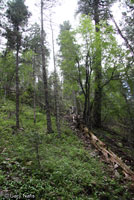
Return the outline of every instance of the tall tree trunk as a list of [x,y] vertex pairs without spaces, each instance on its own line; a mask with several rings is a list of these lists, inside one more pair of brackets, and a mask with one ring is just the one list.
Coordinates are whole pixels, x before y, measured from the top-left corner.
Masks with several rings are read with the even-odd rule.
[[45,51],[44,42],[45,38],[44,37],[44,33],[43,18],[43,0],[41,0],[41,43],[42,59],[42,63],[43,79],[44,85],[45,99],[46,111],[47,125],[47,129],[48,133],[52,133],[53,132],[52,127],[51,121],[50,110],[49,102],[48,97],[48,83],[47,78],[46,63]]
[[101,69],[99,69],[100,65],[98,68],[98,71],[96,68],[95,75],[95,85],[96,83],[95,90],[94,105],[94,125],[95,127],[100,128],[101,126],[101,107],[102,95],[101,80]]
[[34,89],[33,100],[33,104],[34,118],[34,124],[36,124],[36,83],[35,70],[35,56],[34,54],[33,63],[33,81]]
[[18,40],[20,39],[17,38],[17,42],[16,57],[16,129],[19,129],[20,124],[19,123],[19,50],[20,44],[19,46],[19,41]]
[[87,111],[87,125],[90,129],[91,127],[91,107],[90,94],[90,78],[89,76],[88,85],[88,98],[87,102],[88,100]]
[[86,117],[87,105],[87,93],[84,97],[84,106],[83,115],[83,119],[85,122],[86,124]]
[[91,70],[90,72],[91,68],[91,64],[89,60],[89,52],[88,50],[86,57],[86,64],[85,62],[86,74],[85,89],[85,97],[84,110],[83,117],[84,115],[84,120],[86,124],[90,129],[91,125],[91,118],[90,103],[90,82]]
[[94,126],[99,128],[100,126],[101,128],[101,109],[102,93],[101,82],[101,78],[102,74],[101,76],[102,71],[101,66],[101,42],[99,42],[100,40],[99,34],[100,30],[98,26],[99,24],[99,11],[98,13],[99,0],[95,0],[94,9],[94,19],[96,27],[96,34],[97,40],[96,45],[97,43],[96,50],[95,67],[95,88],[94,105],[94,110],[93,114],[94,118]]
[[4,103],[6,101],[7,93],[7,85],[5,83],[4,88]]
[[53,29],[52,24],[50,19],[50,24],[52,35],[52,39],[53,55],[54,71],[54,91],[55,105],[56,121],[57,130],[60,137],[61,132],[60,127],[60,116],[59,103],[59,99],[58,88],[57,71],[56,66],[55,53],[54,38]]

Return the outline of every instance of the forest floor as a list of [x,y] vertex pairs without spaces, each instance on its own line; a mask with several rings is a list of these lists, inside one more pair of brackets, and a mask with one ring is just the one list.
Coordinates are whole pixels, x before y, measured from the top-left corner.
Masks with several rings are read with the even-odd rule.
[[[105,144],[106,148],[106,150],[110,150],[110,152],[112,152],[127,166],[133,173],[134,175],[134,156],[133,158],[134,152],[134,145],[132,141],[128,142],[128,138],[126,138],[126,133],[125,136],[126,140],[124,140],[124,135],[122,135],[122,133],[121,128],[119,131],[119,126],[115,132],[115,127],[109,127],[111,128],[105,127],[100,128],[102,129],[96,129],[90,130],[97,138]],[[76,122],[75,119],[73,123],[72,116],[66,116],[66,121],[67,119],[68,123],[72,130],[76,132],[77,136],[82,140],[85,147],[88,150],[94,149],[93,154],[93,156],[98,157],[102,162],[106,164],[108,168],[107,172],[109,172],[109,176],[112,178],[115,177],[122,178],[122,182],[125,184],[127,178],[124,175],[120,167],[116,165],[116,169],[111,161],[110,163],[109,160],[111,159],[107,160],[106,158],[103,154],[103,152],[99,151],[93,144],[89,135],[83,131],[78,128],[77,120]],[[132,183],[131,186],[131,190],[134,197],[134,183]],[[130,178],[129,176],[128,180]],[[80,124],[83,125],[85,124]]]
[[78,136],[78,132],[72,131],[69,127],[70,125],[65,121],[63,121],[61,127],[62,133],[60,139],[56,130],[55,119],[53,116],[52,121],[54,132],[53,134],[47,134],[45,114],[38,109],[36,113],[37,121],[35,125],[34,124],[33,109],[26,105],[21,105],[20,114],[21,128],[17,134],[15,131],[15,103],[7,100],[6,102],[1,102],[0,105],[0,200],[20,199],[51,200],[133,200],[134,196],[133,183],[129,181],[124,181],[123,176],[115,176],[111,168],[104,162],[99,154],[92,146],[89,141],[87,149],[84,148],[84,142]]
[[[118,127],[114,125],[115,126],[105,127],[107,126],[100,128],[102,129],[95,129],[91,130],[101,141],[105,143],[108,148],[109,149],[111,150],[122,159],[125,164],[130,167],[130,169],[134,171],[134,143],[131,139],[131,141],[128,141],[129,135],[130,134],[127,129],[123,129],[123,131],[118,125]],[[70,126],[75,130],[78,132],[80,137],[83,137],[82,134],[79,133],[79,129],[75,128],[77,127],[76,121],[75,123],[73,123],[71,118],[68,115],[68,122],[70,122]],[[88,138],[84,137],[85,143],[87,143]]]

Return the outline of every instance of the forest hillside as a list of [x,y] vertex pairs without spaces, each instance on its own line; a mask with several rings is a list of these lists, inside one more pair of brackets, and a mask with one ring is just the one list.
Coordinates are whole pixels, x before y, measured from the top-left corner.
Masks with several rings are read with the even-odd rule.
[[[35,1],[38,12],[32,12],[32,4],[28,7],[28,0],[0,0],[0,199],[53,199],[57,200],[80,199],[84,200],[88,199],[99,200],[134,200],[134,76],[134,38],[133,34],[134,30],[134,2],[129,0],[77,0],[67,1],[73,6],[73,2],[77,3],[74,13],[76,23],[74,27],[70,21],[66,20],[61,23],[54,21],[57,8],[62,6],[65,3],[57,0],[45,0]],[[55,26],[58,26],[58,36],[56,35]],[[33,19],[37,15],[39,19],[34,22]],[[114,13],[118,9],[118,16]],[[49,21],[49,34],[47,27]],[[69,16],[69,10],[65,10]]]
[[33,109],[25,104],[21,107],[21,128],[17,134],[14,131],[14,127],[15,115],[14,111],[15,107],[15,102],[8,100],[0,104],[0,108],[1,116],[0,120],[1,140],[0,153],[1,151],[0,160],[0,199],[58,199],[84,199],[82,200],[91,199],[95,200],[102,199],[132,199],[134,194],[132,189],[133,185],[131,181],[126,181],[122,175],[115,174],[114,170],[106,164],[102,159],[97,151],[90,144],[87,151],[84,147],[84,142],[79,138],[77,134],[70,129],[68,123],[65,121],[62,122],[61,131],[61,136],[58,135],[56,128],[55,117],[52,118],[52,124],[54,128],[54,134],[47,134],[46,119],[45,121],[46,115],[38,109],[37,112],[37,121],[35,126],[34,123]]

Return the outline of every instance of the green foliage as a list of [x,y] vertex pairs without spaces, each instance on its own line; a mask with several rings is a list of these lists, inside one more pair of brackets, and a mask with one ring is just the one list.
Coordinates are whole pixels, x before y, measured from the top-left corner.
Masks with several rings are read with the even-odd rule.
[[70,71],[73,71],[72,76],[75,76],[75,74],[77,70],[75,68],[76,59],[78,51],[77,46],[76,44],[75,46],[75,33],[68,30],[66,30],[62,32],[59,38],[61,44],[61,48],[62,58],[61,69],[65,71],[64,72],[63,75],[66,76],[71,80],[72,77],[69,78],[68,74],[72,72]]
[[20,82],[22,82],[23,87],[26,88],[30,85],[33,85],[33,66],[32,68],[33,56],[36,54],[31,50],[27,50],[29,51],[25,51],[22,55],[22,60],[23,60],[25,61],[21,64],[20,69]]
[[1,98],[3,97],[4,91],[3,93],[4,89],[8,91],[7,92],[8,95],[11,88],[12,87],[14,86],[14,82],[15,66],[15,57],[13,53],[14,52],[7,52],[3,55],[1,55],[0,60],[0,76],[1,84],[0,82],[1,88]]
[[25,4],[24,5],[24,0],[11,0],[13,1],[8,1],[8,6],[6,11],[6,15],[7,19],[10,24],[7,24],[6,27],[6,33],[4,34],[8,42],[7,43],[9,48],[11,49],[15,49],[21,46],[22,33],[21,33],[20,29],[25,27],[23,26],[26,25],[28,18],[30,15],[30,14]]
[[[91,60],[91,64],[92,63],[95,52],[96,46],[95,40],[96,40],[95,26],[94,26],[90,17],[91,16],[82,15],[80,19],[80,23],[77,29],[76,28],[76,32],[78,36],[79,38],[80,36],[80,41],[82,41],[81,44],[79,43],[80,48],[80,52],[81,52],[79,56],[79,60],[80,58],[82,63],[86,60],[87,53],[88,53]],[[85,66],[83,70],[81,65],[81,71],[84,72],[85,70]],[[89,68],[91,67],[93,66],[89,66]],[[97,43],[98,45],[98,40]],[[98,48],[100,48],[99,46]],[[81,58],[80,56],[81,54]]]
[[0,170],[0,184],[2,185],[4,183],[5,177],[2,170]]
[[[44,127],[44,114],[37,112],[37,125],[33,125],[32,109],[24,104],[21,113],[21,117],[23,128],[18,134],[13,135],[13,120],[12,122],[13,117],[9,116],[9,113],[14,111],[15,106],[12,101],[8,101],[5,103],[0,103],[0,110],[1,114],[0,118],[0,122],[2,128],[1,141],[1,145],[0,149],[1,153],[0,158],[0,180],[2,195],[2,199],[11,198],[27,198],[42,199],[81,199],[85,200],[92,199],[97,200],[106,198],[110,200],[115,200],[120,198],[124,199],[131,198],[131,194],[127,191],[126,187],[120,184],[119,180],[109,178],[105,170],[105,166],[100,163],[98,159],[93,157],[91,152],[84,149],[82,144],[74,133],[64,124],[62,127],[62,133],[60,139],[56,132],[53,134],[46,134]],[[55,125],[55,119],[51,120]],[[7,126],[10,131],[6,131]]]
[[[78,6],[77,13],[79,13],[83,14],[88,15],[90,14],[94,20],[97,18],[97,20],[99,15],[99,18],[103,20],[107,20],[109,17],[108,12],[110,12],[110,6],[111,8],[112,4],[116,2],[116,0],[106,0],[108,1],[98,0],[97,2],[94,0],[78,0]],[[95,12],[96,11],[98,12]],[[98,22],[99,24],[99,21]]]
[[[52,116],[52,121],[54,130],[54,134],[47,134],[47,128],[46,117],[43,105],[42,112],[36,107],[36,124],[34,124],[33,110],[32,106],[34,89],[37,90],[36,97],[39,98],[39,104],[43,98],[44,103],[43,83],[40,77],[41,72],[40,67],[40,27],[35,23],[29,30],[28,36],[25,39],[24,50],[20,55],[19,71],[20,89],[20,128],[17,132],[15,125],[15,106],[14,102],[7,100],[3,96],[12,98],[11,91],[14,91],[15,85],[15,80],[14,76],[15,68],[15,59],[14,52],[6,52],[5,55],[1,55],[0,62],[0,80],[1,88],[0,117],[0,140],[1,144],[0,149],[0,196],[2,190],[3,196],[3,200],[6,195],[10,198],[29,199],[28,195],[33,195],[33,199],[80,199],[85,200],[89,199],[98,200],[109,199],[107,200],[132,199],[133,195],[129,191],[126,185],[123,185],[121,178],[115,179],[106,172],[106,166],[100,163],[98,157],[93,157],[92,151],[86,151],[76,135],[69,129],[65,123],[61,126],[61,137],[59,138],[56,129],[55,118]],[[132,125],[134,116],[133,112],[134,104],[133,102],[134,92],[133,70],[129,51],[121,50],[122,49],[117,43],[113,27],[100,20],[96,27],[93,23],[89,15],[83,15],[80,19],[80,25],[73,31],[69,22],[65,22],[60,27],[60,34],[58,40],[60,47],[59,63],[63,78],[63,96],[65,104],[64,109],[73,104],[74,99],[72,94],[75,93],[76,99],[81,105],[81,110],[84,107],[85,99],[86,84],[87,78],[89,87],[88,95],[90,103],[89,107],[93,106],[94,93],[98,86],[95,80],[97,70],[101,70],[101,82],[100,87],[102,87],[102,117],[105,123],[116,121],[122,123],[127,123]],[[24,0],[13,0],[8,3],[7,13],[8,20],[11,24],[7,28],[6,36],[10,47],[16,48],[16,44],[21,45],[20,41],[22,38],[22,29],[27,21],[29,14],[27,8],[24,4]],[[91,10],[93,12],[93,1],[79,1],[80,9],[84,9],[87,2]],[[53,75],[49,80],[49,88],[51,91],[52,106],[54,104],[53,95]],[[37,84],[34,77],[39,77],[39,81]],[[100,6],[99,8],[99,14],[103,14]],[[108,1],[107,8],[113,1]],[[46,49],[47,57],[49,54],[47,48]],[[80,84],[80,80],[83,87],[83,91]],[[35,81],[35,89],[32,83]],[[122,142],[118,145],[122,146]],[[91,12],[91,15],[95,14]]]
[[40,26],[36,23],[32,25],[31,26],[29,29],[29,34],[26,36],[24,41],[26,49],[34,51],[36,54],[40,52],[41,48],[41,44],[40,33]]
[[59,60],[58,60],[60,68],[62,72],[63,80],[63,91],[65,99],[67,96],[70,105],[72,98],[72,92],[75,91],[79,91],[78,78],[78,72],[76,64],[79,57],[79,46],[76,41],[76,32],[71,30],[70,24],[68,22],[64,22],[60,27],[61,28],[60,33],[58,40],[58,42],[60,46],[60,51]]
[[23,25],[27,20],[29,16],[29,13],[27,8],[24,3],[24,0],[13,0],[8,2],[7,16],[9,20],[14,26],[14,27],[18,27]]
[[[95,95],[95,91],[99,88],[102,90],[111,92],[110,90],[105,89],[105,87],[109,88],[108,84],[114,84],[113,82],[119,78],[120,74],[124,72],[124,67],[122,61],[122,57],[124,57],[126,53],[121,48],[117,43],[114,30],[112,26],[108,25],[105,21],[100,21],[99,25],[94,25],[89,15],[82,15],[80,19],[80,23],[78,27],[75,31],[68,29],[62,27],[59,38],[60,50],[61,55],[60,56],[60,64],[63,75],[64,82],[63,83],[63,91],[64,97],[68,100],[66,96],[68,93],[69,100],[72,105],[73,100],[72,95],[73,91],[76,91],[77,98],[82,105],[84,104],[85,94],[82,90],[86,91],[86,87],[90,86],[88,93],[90,97],[90,103],[92,104]],[[102,106],[102,115],[104,118],[106,109]],[[100,80],[96,79],[96,77],[100,71]],[[105,101],[102,105],[106,106],[106,102],[102,97],[102,102]],[[119,109],[115,111],[115,107],[112,111],[118,113]],[[108,114],[109,109],[107,109],[107,115],[111,116],[111,113]],[[97,27],[99,31],[95,32]],[[117,102],[119,99],[114,100]],[[81,85],[83,86],[83,90],[82,89]],[[79,64],[79,69],[77,68]],[[113,96],[116,98],[116,95]],[[76,41],[76,37],[78,40]],[[109,97],[110,100],[110,94]]]

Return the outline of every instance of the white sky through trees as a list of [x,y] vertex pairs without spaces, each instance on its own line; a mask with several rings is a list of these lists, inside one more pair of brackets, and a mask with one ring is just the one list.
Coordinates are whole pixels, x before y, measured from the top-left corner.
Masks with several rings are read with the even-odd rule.
[[[60,2],[55,5],[55,6],[52,11],[53,13],[53,17],[54,23],[58,25],[63,23],[63,21],[68,20],[72,22],[73,24],[74,22],[74,17],[75,11],[77,7],[77,0],[60,0],[56,2]],[[39,22],[40,14],[40,0],[26,0],[26,4],[29,8],[29,10],[32,14],[31,21],[36,21],[38,20]],[[47,22],[48,16],[48,12],[46,11],[48,10],[44,11],[44,20],[45,18]]]
[[[78,25],[78,17],[76,20],[75,14],[77,7],[77,0],[57,0],[58,3],[55,6],[51,11],[45,10],[44,13],[44,28],[47,35],[46,38],[51,54],[51,56],[49,66],[49,71],[51,71],[52,73],[54,66],[53,68],[52,53],[52,37],[50,27],[50,12],[51,14],[51,19],[54,33],[55,45],[55,53],[57,53],[58,49],[58,47],[56,43],[56,40],[58,36],[59,32],[59,25],[62,24],[64,23],[62,22],[69,20],[73,28],[74,27],[77,25]],[[28,5],[29,10],[32,14],[32,15],[29,21],[31,25],[32,24],[36,22],[39,24],[40,24],[40,0],[25,0],[27,7]],[[118,23],[121,17],[121,8],[120,10],[119,5],[118,3],[114,5],[112,9],[114,16],[114,17]],[[120,40],[119,36],[116,40]]]
[[[58,48],[58,47],[56,44],[56,40],[58,36],[59,32],[59,25],[62,24],[64,23],[62,22],[69,20],[72,26],[75,27],[78,22],[75,17],[74,17],[77,6],[77,0],[59,0],[57,4],[53,9],[49,11],[47,10],[44,11],[44,27],[46,34],[47,34],[46,39],[48,43],[51,54],[51,57],[52,57],[52,39],[50,27],[50,12],[51,14],[51,19],[54,33],[55,45],[55,50],[57,54]],[[39,24],[40,24],[40,0],[25,0],[27,7],[28,5],[29,10],[32,14],[31,18],[29,20],[30,24],[32,24],[36,22]],[[53,63],[52,58],[50,60],[49,67],[49,71],[53,71]]]

